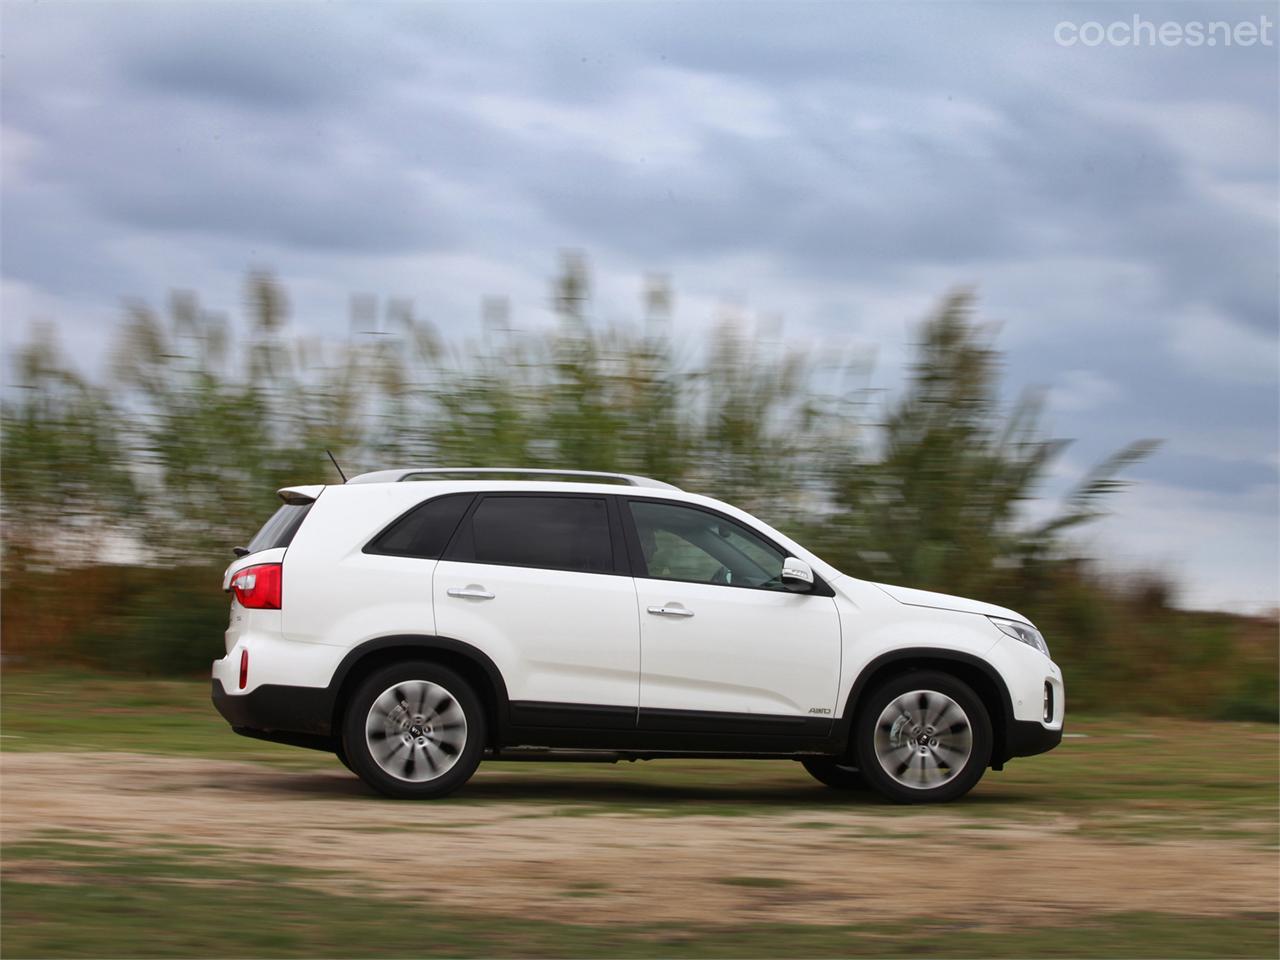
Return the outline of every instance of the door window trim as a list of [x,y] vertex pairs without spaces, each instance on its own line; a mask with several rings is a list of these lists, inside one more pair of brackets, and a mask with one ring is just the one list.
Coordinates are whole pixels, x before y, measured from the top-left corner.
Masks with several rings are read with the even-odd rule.
[[[623,533],[622,512],[614,497],[607,494],[551,491],[487,490],[477,494],[463,515],[441,555],[440,561],[507,567],[518,569],[538,569],[565,573],[601,576],[631,576],[631,565]],[[456,553],[462,537],[469,528],[475,513],[486,499],[511,497],[597,500],[605,501],[612,560],[612,570],[579,570],[545,566],[541,564],[491,563],[458,557]]]
[[814,570],[814,582],[810,591],[798,592],[761,586],[728,583],[724,584],[707,583],[675,577],[663,577],[651,575],[641,549],[639,535],[630,506],[631,502],[648,503],[678,507],[701,512],[743,528],[786,557],[795,556],[792,552],[755,527],[725,513],[703,505],[670,498],[614,495],[620,501],[619,508],[627,549],[635,578],[666,582],[684,583],[744,590],[751,590],[802,597],[811,596],[834,597],[834,589]]

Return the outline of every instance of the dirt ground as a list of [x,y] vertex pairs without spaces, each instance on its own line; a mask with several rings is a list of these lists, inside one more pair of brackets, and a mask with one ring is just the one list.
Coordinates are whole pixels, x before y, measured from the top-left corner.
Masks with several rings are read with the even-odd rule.
[[[56,831],[73,831],[141,849],[172,843],[213,845],[236,859],[289,865],[315,872],[314,884],[332,892],[424,898],[438,905],[588,923],[624,921],[841,923],[954,918],[958,924],[998,927],[1027,923],[1066,922],[1079,914],[1141,911],[1213,916],[1277,910],[1277,856],[1274,850],[1226,841],[1107,842],[1079,834],[1071,821],[1006,824],[939,810],[894,817],[874,803],[792,812],[767,807],[760,814],[652,816],[636,811],[566,815],[566,804],[523,800],[407,804],[377,800],[347,772],[296,771],[263,765],[124,754],[5,753],[0,758],[5,843],[46,838]],[[41,864],[9,861],[5,873],[38,880]],[[475,788],[520,775],[482,769]]]

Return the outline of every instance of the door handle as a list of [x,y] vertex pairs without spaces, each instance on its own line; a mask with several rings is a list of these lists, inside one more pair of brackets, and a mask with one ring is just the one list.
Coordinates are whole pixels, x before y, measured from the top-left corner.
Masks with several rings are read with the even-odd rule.
[[486,590],[481,586],[473,584],[463,588],[449,588],[445,591],[449,597],[468,599],[486,600],[495,599],[495,594]]
[[650,614],[658,616],[665,616],[685,618],[694,617],[694,612],[678,605],[667,605],[665,606],[649,606],[647,609]]

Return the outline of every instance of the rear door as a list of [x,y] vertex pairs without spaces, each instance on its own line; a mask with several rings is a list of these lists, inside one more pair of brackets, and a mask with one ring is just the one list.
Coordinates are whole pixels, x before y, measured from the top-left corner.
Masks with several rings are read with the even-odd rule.
[[463,521],[432,579],[437,634],[472,644],[490,655],[501,669],[512,701],[512,721],[519,725],[634,728],[637,708],[640,644],[634,585],[629,575],[617,505],[610,496],[516,492],[481,494]]
[[641,620],[642,659],[639,728],[727,734],[824,735],[830,728],[839,680],[841,645],[839,617],[831,591],[818,581],[812,593],[793,593],[784,588],[780,574],[787,552],[759,532],[715,510],[676,501],[633,498],[624,505]]

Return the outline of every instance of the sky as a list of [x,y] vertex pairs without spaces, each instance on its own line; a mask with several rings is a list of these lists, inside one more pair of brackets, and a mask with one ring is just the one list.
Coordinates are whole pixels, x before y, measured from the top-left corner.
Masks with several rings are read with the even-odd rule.
[[[1138,437],[1164,440],[1113,504],[1117,512],[1085,533],[1087,549],[1115,571],[1160,570],[1177,578],[1184,605],[1258,611],[1280,605],[1280,382],[1277,4],[1231,3],[426,3],[0,3],[0,345],[9,356],[38,319],[56,320],[66,350],[88,371],[101,365],[127,296],[161,304],[171,288],[195,289],[206,306],[237,312],[247,269],[270,267],[288,288],[295,330],[344,337],[352,293],[408,298],[448,336],[474,332],[484,295],[506,295],[518,324],[543,323],[560,250],[584,250],[592,265],[597,318],[635,317],[645,275],[668,274],[678,297],[673,329],[691,341],[729,308],[738,316],[778,318],[796,343],[856,345],[876,356],[874,382],[890,391],[901,382],[914,327],[950,289],[976,289],[982,316],[998,323],[1010,395],[1027,386],[1047,390],[1051,434],[1076,440],[1056,466],[1047,494],[1058,495],[1106,454]],[[1135,16],[1154,24],[1207,21],[1271,23],[1269,45],[1060,45],[1087,21],[1131,23]]]

